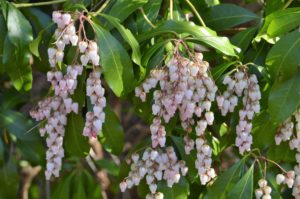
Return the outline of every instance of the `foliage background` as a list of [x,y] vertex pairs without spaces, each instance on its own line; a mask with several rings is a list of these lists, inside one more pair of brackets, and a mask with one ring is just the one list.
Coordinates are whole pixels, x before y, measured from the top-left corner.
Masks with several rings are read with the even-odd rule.
[[[274,137],[277,127],[298,108],[300,100],[300,81],[299,70],[300,34],[298,29],[300,22],[300,2],[296,0],[234,0],[230,1],[206,0],[174,0],[170,11],[170,0],[91,0],[53,1],[58,4],[38,6],[39,1],[20,1],[8,2],[2,0],[0,19],[0,151],[0,198],[75,198],[137,198],[145,194],[145,188],[142,184],[138,189],[123,194],[119,193],[118,182],[127,174],[128,168],[125,163],[126,157],[134,151],[149,145],[149,124],[151,120],[150,99],[145,104],[133,97],[133,88],[139,84],[154,66],[160,65],[165,53],[172,49],[171,38],[184,38],[192,48],[204,50],[204,59],[210,62],[212,75],[219,85],[224,74],[241,63],[249,64],[250,71],[258,75],[263,96],[261,113],[255,117],[253,125],[254,147],[270,159],[278,162],[289,171],[295,163],[295,159],[287,144],[275,146]],[[94,20],[104,28],[95,32],[100,41],[101,57],[106,83],[107,97],[110,107],[106,111],[107,117],[104,129],[97,142],[90,143],[80,135],[84,119],[73,114],[69,119],[64,145],[67,152],[61,177],[46,183],[44,179],[45,153],[45,142],[38,136],[37,124],[29,118],[28,111],[42,98],[47,95],[49,86],[44,75],[48,69],[47,48],[52,41],[51,36],[54,30],[51,20],[51,11],[60,9],[65,11],[86,10],[94,12],[100,9],[107,15],[96,15]],[[217,123],[211,130],[211,141],[214,151],[214,166],[220,175],[214,185],[208,187],[201,186],[194,172],[191,168],[188,176],[172,189],[168,189],[163,183],[159,187],[167,198],[252,198],[256,183],[261,176],[261,168],[253,166],[253,158],[249,157],[241,158],[234,146],[235,128],[237,114],[224,118],[217,116]],[[174,119],[168,126],[168,132],[174,132],[168,136],[168,143],[175,146],[179,155],[193,168],[193,158],[184,155],[182,137]],[[280,171],[275,167],[268,164],[268,179],[273,188],[272,198],[291,198],[291,191],[275,185],[274,176]],[[84,102],[83,79],[76,97]],[[124,75],[120,80],[114,75],[116,69]],[[207,28],[203,27],[195,11],[200,14]],[[93,149],[93,156],[87,156],[90,145]],[[151,27],[144,16],[145,14],[155,27]],[[116,64],[110,63],[113,58],[118,59]],[[192,21],[195,25],[186,22],[186,18]],[[203,34],[207,30],[208,35]]]

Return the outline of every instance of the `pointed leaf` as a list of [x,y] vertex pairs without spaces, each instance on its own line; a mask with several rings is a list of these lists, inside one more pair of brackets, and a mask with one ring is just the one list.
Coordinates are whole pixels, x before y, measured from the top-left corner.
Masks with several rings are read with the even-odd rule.
[[253,193],[253,175],[254,165],[252,165],[245,175],[240,179],[232,189],[230,193],[228,194],[228,198],[241,199],[252,199]]
[[95,23],[93,23],[98,44],[101,46],[100,51],[101,60],[101,64],[103,71],[105,80],[109,86],[117,96],[121,96],[123,94],[130,92],[133,88],[134,79],[133,72],[132,63],[130,59],[128,54],[121,44],[106,30],[99,25]]

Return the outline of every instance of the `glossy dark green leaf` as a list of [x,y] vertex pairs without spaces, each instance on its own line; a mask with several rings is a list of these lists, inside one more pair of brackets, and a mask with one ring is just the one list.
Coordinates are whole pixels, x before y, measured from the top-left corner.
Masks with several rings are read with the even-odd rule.
[[164,46],[171,40],[167,40],[163,41],[156,43],[152,46],[151,46],[147,49],[144,50],[144,53],[142,57],[142,64],[143,66],[147,66],[148,63],[151,58],[155,53],[156,52],[160,49],[164,48]]
[[132,52],[132,59],[137,65],[141,66],[141,54],[139,44],[138,42],[130,30],[125,28],[122,24],[121,26],[119,19],[108,15],[102,14],[99,15],[102,17],[103,17],[109,21],[119,32],[125,41],[131,46]]
[[118,165],[112,160],[105,159],[101,159],[101,160],[96,161],[96,165],[100,167],[100,169],[105,169],[107,172],[108,173],[114,176],[118,176],[119,175],[119,171],[120,169]]
[[67,124],[65,132],[64,143],[64,148],[67,153],[67,154],[76,156],[83,157],[89,152],[89,148],[88,139],[82,135],[82,133],[84,126],[84,121],[81,115],[72,113],[68,115],[68,117]]
[[121,22],[123,21],[131,14],[137,9],[142,6],[148,2],[148,0],[120,0],[116,1],[108,13],[110,15],[118,18]]
[[254,20],[258,20],[259,18],[257,15],[250,11],[242,7],[232,4],[219,4],[221,5],[214,6],[210,8],[207,12],[203,14],[203,17],[206,24],[207,25],[213,29],[219,31],[217,30],[222,30],[239,25],[240,24]]
[[269,96],[269,110],[271,117],[272,121],[279,123],[283,122],[283,121],[295,112],[297,108],[300,104],[300,73],[298,72],[290,79],[285,82],[275,82],[271,89]]
[[26,141],[38,140],[36,135],[35,135],[31,133],[27,132],[28,131],[34,126],[31,121],[26,118],[22,113],[16,111],[10,110],[4,110],[0,109],[0,127],[1,129],[4,128],[8,130],[8,132],[16,136],[17,138],[18,139]]
[[208,190],[207,194],[205,198],[210,199],[227,199],[226,195],[235,185],[240,179],[242,175],[244,168],[245,160],[244,162],[244,159],[235,164],[222,174],[218,176],[217,180],[216,180],[212,186],[208,188]]
[[257,30],[257,28],[255,27],[251,28],[247,28],[247,29],[240,32],[235,35],[231,38],[231,42],[235,45],[241,49],[241,52],[245,52],[251,43],[254,36]]
[[3,165],[1,165],[0,170],[0,182],[1,186],[0,193],[0,198],[6,199],[7,198],[18,198],[19,183],[20,177],[16,166],[16,162],[11,159],[10,159]]
[[292,163],[295,162],[295,157],[296,153],[294,150],[290,150],[289,144],[288,142],[284,142],[279,145],[275,145],[275,140],[272,145],[269,148],[267,152],[267,157],[272,160],[276,162],[283,162],[287,163],[288,162]]
[[266,61],[266,65],[267,65],[270,71],[272,78],[281,81],[288,79],[296,73],[299,67],[300,60],[300,56],[298,56],[300,49],[300,32],[296,31],[291,33],[290,33],[283,37],[273,46],[268,54]]
[[279,0],[273,1],[275,0],[267,0],[266,3],[265,11],[266,15],[268,15],[275,11],[279,10],[283,8],[285,3],[285,0]]
[[122,127],[118,118],[114,112],[111,108],[112,107],[106,106],[105,111],[106,116],[105,121],[103,125],[102,132],[99,136],[101,142],[103,146],[107,151],[116,155],[118,155],[122,152],[124,144],[124,132]]
[[86,194],[85,191],[84,187],[85,187],[83,176],[83,175],[82,171],[78,171],[75,175],[72,183],[73,183],[74,190],[72,194],[72,198],[77,199],[88,199]]
[[[148,18],[151,22],[155,24],[160,8],[161,8],[162,0],[158,0],[154,1],[148,1],[143,7],[145,13]],[[147,21],[146,21],[141,12],[140,11],[137,15],[137,25],[139,33],[147,32],[148,31],[152,28]]]
[[235,64],[237,64],[237,61],[232,62],[226,63],[225,63],[218,65],[211,69],[211,72],[213,77],[215,81],[218,81],[219,79],[224,73],[228,68]]
[[121,44],[106,30],[97,24],[94,23],[93,26],[96,32],[96,36],[99,46],[101,46],[100,51],[101,60],[101,64],[103,69],[104,77],[106,81],[109,86],[117,96],[121,96],[123,94],[127,93],[133,89],[134,78],[133,73],[132,63],[128,54]]
[[221,37],[217,36],[216,32],[208,28],[195,25],[187,22],[175,21],[168,21],[164,22],[155,29],[141,35],[138,38],[139,41],[143,41],[152,37],[166,33],[175,33],[180,34],[185,33],[191,35],[192,35],[195,40],[200,41],[208,45],[209,46],[214,48],[226,55],[233,56],[237,56],[237,51],[239,51],[239,49],[233,45],[232,45],[228,39],[229,38]]
[[[84,183],[82,183],[84,190],[86,194],[86,198],[89,199],[102,199],[102,195],[101,188],[99,181],[98,182],[96,176],[93,175],[93,177],[91,174],[88,170],[84,170],[82,174],[81,181]],[[79,197],[78,199],[80,199]]]
[[248,171],[246,173],[236,184],[228,194],[228,198],[241,199],[252,199],[253,197],[253,175],[254,165],[252,165]]
[[276,131],[276,129],[277,125],[272,122],[270,114],[266,111],[264,111],[254,118],[253,123],[253,128],[252,132],[253,136],[253,143],[254,147],[264,148],[269,146],[274,142],[274,138]]
[[58,183],[56,187],[56,189],[54,189],[53,194],[51,196],[52,199],[58,199],[71,198],[71,193],[72,179],[74,178],[74,174],[72,172],[71,174],[63,176]]

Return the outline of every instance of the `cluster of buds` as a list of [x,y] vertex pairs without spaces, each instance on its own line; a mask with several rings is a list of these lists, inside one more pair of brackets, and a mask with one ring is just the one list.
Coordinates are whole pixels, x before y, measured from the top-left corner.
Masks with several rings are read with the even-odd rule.
[[84,41],[80,41],[79,43],[79,47],[80,53],[84,53],[80,56],[80,60],[83,66],[84,65],[88,65],[86,64],[91,63],[95,66],[97,66],[99,65],[100,57],[98,54],[98,46],[96,42],[92,41],[87,41],[89,42]]
[[[162,123],[162,118],[167,124],[178,110],[182,128],[190,132],[192,131],[192,126],[196,123],[195,131],[198,137],[195,141],[186,136],[184,140],[186,144],[185,149],[188,155],[195,147],[196,142],[197,158],[195,165],[199,172],[200,179],[203,185],[205,184],[215,176],[214,170],[210,168],[212,160],[211,159],[212,150],[209,145],[206,144],[204,133],[208,125],[212,125],[214,120],[214,115],[211,111],[211,105],[215,98],[217,88],[213,80],[208,74],[209,63],[203,60],[203,55],[200,53],[196,53],[192,60],[176,54],[167,62],[166,66],[152,71],[150,77],[145,80],[141,86],[136,88],[135,93],[142,101],[146,101],[146,94],[148,93],[159,84],[160,89],[155,90],[153,94],[154,102],[152,106],[152,112],[155,116],[151,128],[152,146],[155,147],[159,146],[164,147],[166,140],[166,134],[164,125]],[[194,121],[194,116],[198,117],[199,121]]]
[[[285,175],[281,174],[278,174],[276,177],[276,182],[279,186],[281,184],[285,184],[290,188],[292,188],[294,184],[295,174],[295,172],[293,171],[288,171]],[[300,176],[298,177],[300,181]]]
[[96,137],[102,129],[102,126],[105,120],[105,116],[104,109],[106,105],[106,99],[104,95],[105,91],[103,87],[101,85],[101,78],[100,80],[101,73],[97,71],[95,71],[90,73],[89,77],[87,80],[87,89],[86,94],[90,99],[91,103],[93,106],[93,111],[88,111],[86,114],[86,119],[85,126],[83,131],[83,135],[86,136],[92,137]]
[[64,57],[64,50],[65,46],[71,43],[74,46],[76,46],[78,42],[79,38],[76,33],[76,29],[71,15],[67,13],[61,13],[57,11],[54,11],[52,15],[53,22],[56,23],[58,28],[56,29],[55,34],[56,43],[56,48],[49,48],[48,50],[49,62],[51,67],[55,67],[57,62],[62,62]]
[[179,182],[181,175],[186,176],[188,169],[186,166],[184,161],[178,161],[176,154],[172,147],[168,147],[164,150],[166,151],[153,149],[149,148],[145,150],[141,158],[136,153],[131,156],[132,163],[131,166],[131,170],[125,180],[120,183],[120,188],[122,192],[135,186],[139,185],[139,184],[143,178],[146,178],[146,182],[149,187],[150,192],[146,198],[157,199],[163,198],[163,194],[157,191],[157,182],[163,180],[167,182],[167,187],[172,187],[172,185]]
[[271,195],[270,195],[272,190],[270,186],[267,185],[267,181],[264,179],[260,179],[258,183],[259,187],[259,189],[256,189],[255,192],[256,199],[271,199]]
[[282,176],[286,178],[283,178],[286,180],[281,180],[282,178],[281,174],[278,175],[280,180],[278,180],[277,183],[280,184],[284,182],[290,188],[294,187],[293,188],[293,192],[292,193],[294,197],[300,199],[300,110],[299,108],[292,116],[288,118],[280,125],[278,129],[278,133],[275,136],[275,142],[278,146],[282,141],[289,141],[289,146],[291,150],[295,150],[297,152],[295,157],[297,164],[294,168],[294,171],[289,171],[286,176]]
[[227,89],[222,95],[217,97],[218,106],[224,116],[229,112],[233,112],[238,103],[238,97],[243,96],[242,100],[243,104],[243,108],[239,112],[239,122],[236,128],[237,137],[236,140],[236,146],[239,147],[239,151],[242,155],[246,151],[250,151],[252,143],[252,137],[251,133],[252,127],[252,120],[255,113],[259,113],[260,109],[260,105],[259,100],[261,99],[261,95],[260,90],[256,76],[253,74],[249,76],[245,69],[238,69],[233,75],[229,76],[225,76],[223,84],[227,85]]

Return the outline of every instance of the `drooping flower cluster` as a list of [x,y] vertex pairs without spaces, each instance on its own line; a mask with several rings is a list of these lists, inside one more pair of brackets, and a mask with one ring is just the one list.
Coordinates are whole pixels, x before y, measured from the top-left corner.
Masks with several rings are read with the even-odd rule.
[[82,74],[82,66],[78,65],[73,66],[67,66],[67,72],[64,76],[60,71],[49,71],[47,74],[47,78],[54,88],[55,92],[55,97],[50,97],[38,103],[38,108],[30,112],[31,116],[38,121],[47,120],[44,128],[40,128],[40,133],[42,137],[47,133],[46,141],[48,149],[46,154],[47,164],[47,169],[45,172],[46,179],[49,180],[53,174],[56,177],[58,177],[64,155],[63,142],[63,137],[65,133],[65,127],[67,123],[67,114],[72,113],[70,112],[78,113],[78,103],[74,102],[70,97],[74,92],[77,86],[77,76]]
[[149,148],[145,150],[141,158],[140,158],[138,154],[133,154],[131,158],[133,163],[131,165],[131,170],[125,180],[120,183],[120,188],[122,192],[135,186],[139,185],[140,181],[144,178],[146,179],[146,182],[149,187],[150,191],[146,198],[153,199],[159,199],[163,198],[163,194],[157,191],[157,185],[158,181],[165,180],[168,187],[172,187],[174,183],[178,183],[182,174],[184,177],[187,173],[188,169],[186,166],[184,161],[179,161],[174,151],[173,147],[167,147],[165,150],[159,149],[158,150]]
[[[213,80],[208,74],[209,63],[203,60],[203,55],[197,52],[192,60],[181,56],[177,54],[172,57],[165,67],[151,71],[150,77],[145,80],[141,86],[136,88],[135,93],[142,101],[145,101],[148,92],[159,84],[160,89],[155,90],[153,94],[154,102],[152,106],[152,113],[156,116],[150,128],[153,148],[158,146],[165,147],[166,135],[165,128],[162,122],[162,117],[167,124],[178,110],[182,128],[190,132],[192,131],[192,127],[196,122],[196,126],[195,130],[198,137],[196,141],[197,157],[195,165],[198,170],[202,184],[206,184],[209,180],[215,176],[215,172],[211,167],[211,153],[212,149],[206,143],[204,133],[208,125],[212,125],[214,120],[214,115],[211,111],[211,105],[215,98],[217,88]],[[186,144],[185,148],[187,154],[195,148],[195,141],[187,136],[184,138]],[[194,120],[195,116],[199,118],[198,122]]]
[[225,76],[223,84],[227,85],[227,89],[222,95],[217,97],[217,103],[224,117],[228,112],[233,112],[238,103],[238,97],[242,97],[243,107],[239,112],[239,122],[236,128],[237,137],[236,140],[236,146],[239,147],[239,151],[242,155],[246,151],[250,151],[252,143],[252,137],[251,133],[252,127],[252,120],[255,113],[259,113],[260,109],[260,105],[259,100],[261,99],[261,95],[260,90],[256,76],[253,74],[249,76],[246,71],[242,69],[238,69],[233,75],[229,76]]
[[271,199],[271,194],[270,196],[272,189],[271,187],[267,185],[267,181],[264,179],[260,179],[258,183],[259,187],[259,189],[256,189],[255,192],[256,199]]
[[[287,176],[285,176],[285,181],[281,181],[288,185],[289,189],[293,187],[293,193],[292,191],[293,196],[297,199],[300,199],[300,109],[299,109],[290,117],[285,120],[280,126],[278,130],[278,132],[275,136],[275,142],[278,146],[282,141],[289,141],[289,146],[291,150],[295,150],[297,152],[295,157],[297,164],[294,168],[294,171],[287,172]],[[278,181],[278,184],[280,184],[280,181]]]
[[93,111],[88,111],[86,114],[86,119],[85,126],[83,132],[83,136],[95,137],[98,135],[102,128],[103,122],[104,124],[105,116],[104,109],[106,105],[106,99],[104,95],[105,90],[104,89],[101,84],[101,80],[100,79],[101,73],[95,71],[90,73],[89,77],[87,80],[87,91],[86,95],[89,96],[92,105],[94,105],[93,107]]
[[[80,18],[79,30],[77,32],[74,23],[80,17],[84,17],[84,15],[76,16],[76,19],[72,19],[72,15],[55,11],[52,16],[54,22],[57,26],[54,37],[56,38],[55,46],[48,49],[49,62],[52,70],[47,73],[47,79],[51,84],[54,89],[54,96],[39,102],[37,108],[30,113],[32,117],[38,121],[46,120],[45,126],[39,129],[42,136],[47,135],[46,140],[48,149],[46,154],[47,164],[47,170],[45,171],[46,179],[49,180],[53,174],[56,177],[58,177],[64,155],[63,142],[63,137],[65,133],[65,127],[67,124],[67,115],[72,112],[77,114],[79,110],[78,103],[73,101],[71,97],[74,93],[77,87],[77,77],[82,74],[84,66],[89,62],[95,66],[99,65],[98,45],[93,41],[90,41],[83,43],[81,36],[84,27]],[[85,128],[84,135],[89,136],[95,136],[101,128],[105,117],[103,110],[106,103],[104,96],[104,90],[101,85],[100,77],[100,73],[94,69],[87,81],[87,95],[90,96],[91,103],[95,105],[92,112],[88,112],[87,117],[87,123],[92,122],[91,129]],[[81,59],[82,65],[74,64],[67,66],[65,75],[60,70],[61,67],[57,67],[57,63],[63,62],[65,46],[70,44],[77,47],[79,51],[89,58]],[[77,55],[75,55],[73,63],[77,63]]]

